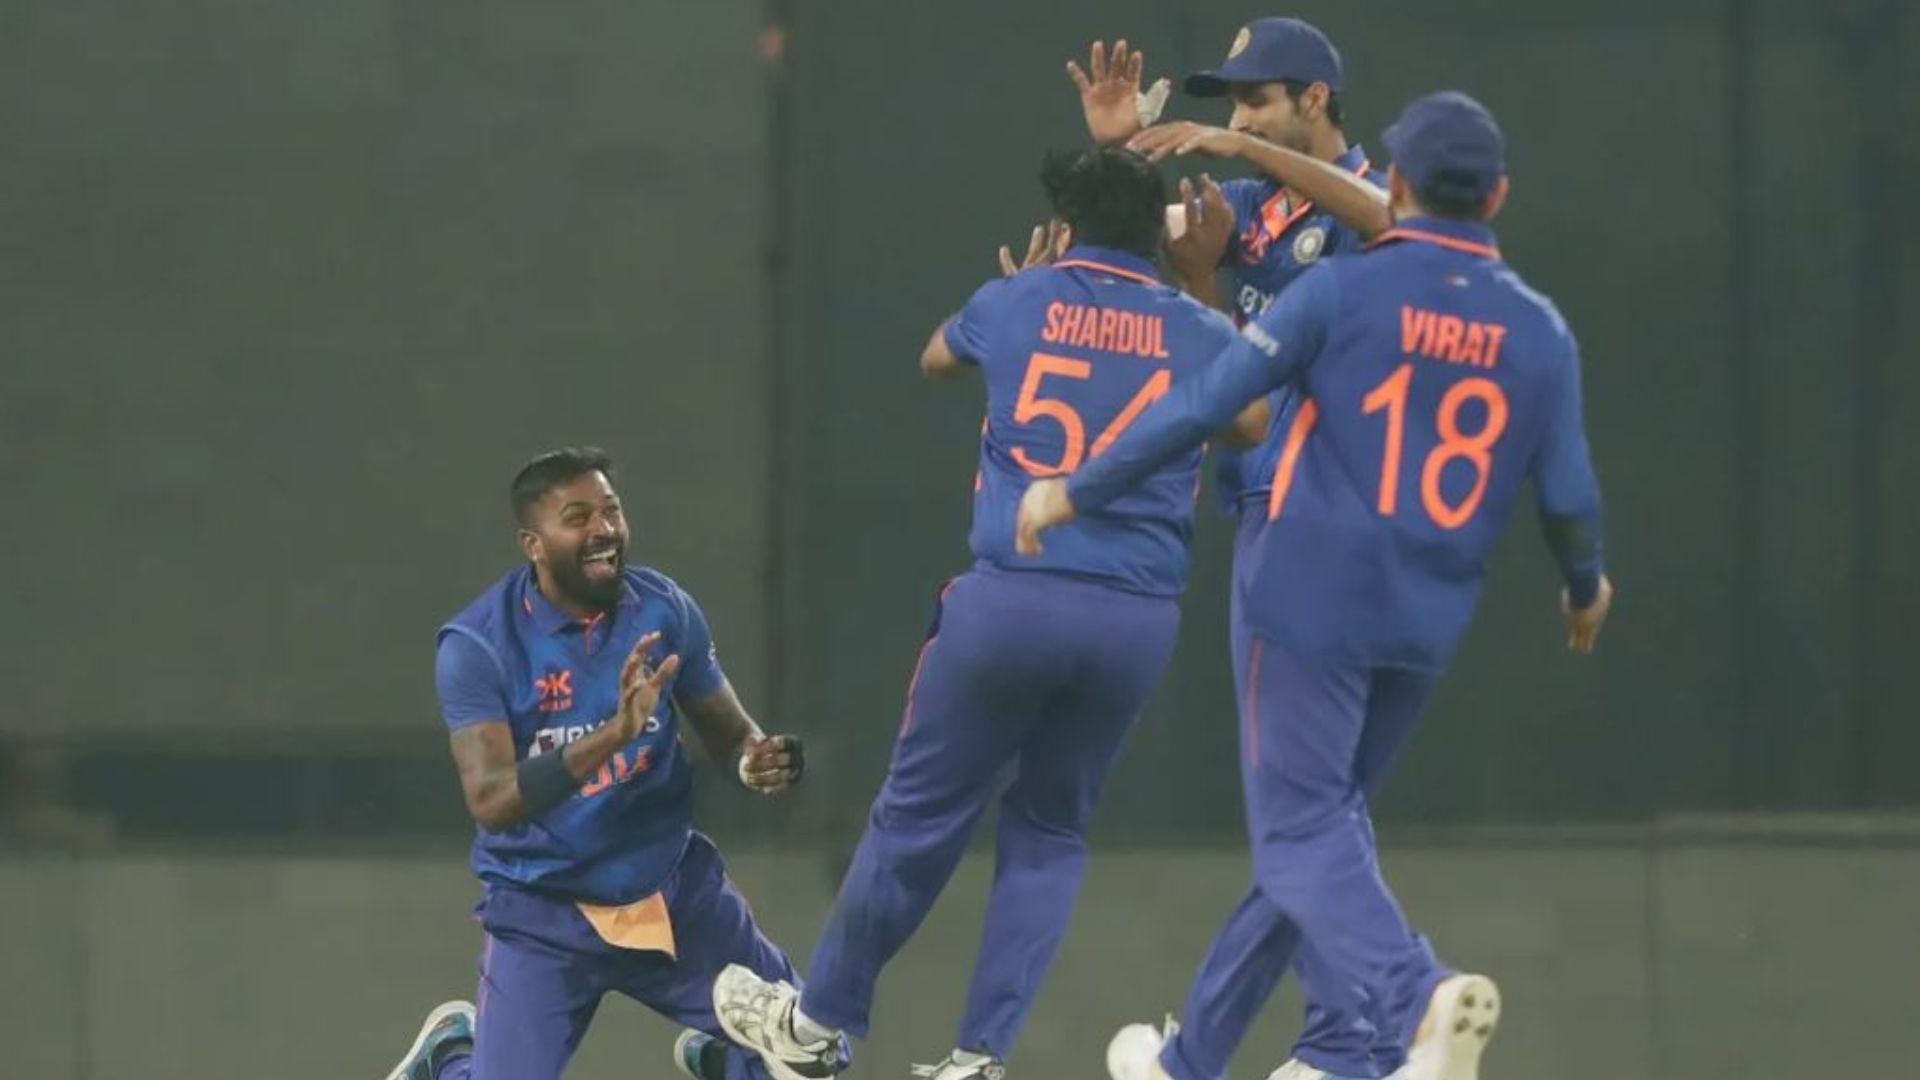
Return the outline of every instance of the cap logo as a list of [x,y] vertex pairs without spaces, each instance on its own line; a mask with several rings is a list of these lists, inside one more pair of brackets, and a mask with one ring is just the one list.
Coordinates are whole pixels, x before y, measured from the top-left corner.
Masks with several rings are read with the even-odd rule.
[[1252,40],[1251,27],[1242,27],[1239,31],[1232,44],[1226,58],[1230,60],[1242,54],[1250,45]]

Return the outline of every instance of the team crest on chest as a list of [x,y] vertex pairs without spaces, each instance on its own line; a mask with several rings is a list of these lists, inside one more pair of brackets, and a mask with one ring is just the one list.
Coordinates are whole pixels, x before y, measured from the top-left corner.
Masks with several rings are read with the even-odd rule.
[[1314,226],[1301,231],[1292,244],[1292,255],[1298,263],[1304,264],[1313,262],[1322,254],[1327,240],[1327,231],[1324,227]]
[[573,673],[570,669],[554,668],[534,680],[534,688],[539,695],[538,712],[549,713],[570,710],[573,706]]

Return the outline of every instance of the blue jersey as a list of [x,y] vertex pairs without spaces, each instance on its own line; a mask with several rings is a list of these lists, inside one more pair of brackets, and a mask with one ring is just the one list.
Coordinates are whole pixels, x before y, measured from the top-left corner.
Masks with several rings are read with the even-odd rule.
[[663,634],[651,657],[655,664],[676,653],[682,663],[643,733],[619,751],[568,801],[521,826],[499,833],[478,832],[471,857],[481,879],[609,905],[633,902],[656,892],[680,859],[691,829],[692,769],[680,745],[677,701],[696,700],[718,691],[725,683],[703,612],[672,580],[652,570],[627,568],[620,601],[613,613],[585,622],[569,617],[546,600],[529,565],[507,575],[440,629],[435,678],[445,720],[451,730],[487,721],[508,723],[518,759],[559,751],[616,714],[620,670],[639,637],[652,631]]
[[[1222,185],[1222,193],[1236,214],[1237,228],[1221,263],[1232,273],[1233,286],[1230,302],[1235,321],[1243,325],[1258,318],[1286,286],[1324,257],[1359,250],[1365,242],[1358,234],[1310,202],[1289,202],[1281,185],[1267,177],[1231,180]],[[1289,390],[1274,393],[1270,403],[1276,422],[1261,445],[1243,452],[1219,451],[1215,473],[1217,493],[1228,511],[1263,513],[1293,399]],[[1373,169],[1363,149],[1355,145],[1333,163],[1385,189],[1386,174]]]
[[1033,478],[1069,474],[1099,456],[1156,400],[1193,376],[1235,338],[1230,321],[1160,282],[1150,261],[1118,251],[1082,245],[1067,252],[1059,262],[985,284],[945,327],[944,337],[954,356],[983,369],[988,398],[970,544],[977,562],[1007,570],[1044,571],[1084,577],[1148,595],[1174,595],[1184,590],[1201,451],[1196,448],[1157,469],[1139,487],[1049,538],[1044,555],[1030,559],[1013,552],[1014,524],[1018,502]]
[[1427,669],[1443,667],[1471,618],[1490,553],[1529,477],[1535,484],[1570,588],[1579,604],[1591,597],[1601,573],[1599,495],[1581,422],[1578,359],[1573,337],[1555,308],[1502,262],[1485,225],[1421,218],[1391,231],[1368,253],[1330,260],[1293,284],[1217,363],[1155,408],[1104,456],[1069,481],[1075,506],[1099,507],[1164,460],[1202,442],[1215,425],[1261,394],[1292,384],[1304,395],[1288,421],[1269,499],[1269,521],[1235,582],[1252,629],[1269,640],[1334,662]]

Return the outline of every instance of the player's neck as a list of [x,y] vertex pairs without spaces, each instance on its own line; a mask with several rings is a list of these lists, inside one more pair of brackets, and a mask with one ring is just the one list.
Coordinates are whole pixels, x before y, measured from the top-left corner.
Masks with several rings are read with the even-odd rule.
[[1310,154],[1316,159],[1331,163],[1336,161],[1350,150],[1343,130],[1327,125],[1315,134]]

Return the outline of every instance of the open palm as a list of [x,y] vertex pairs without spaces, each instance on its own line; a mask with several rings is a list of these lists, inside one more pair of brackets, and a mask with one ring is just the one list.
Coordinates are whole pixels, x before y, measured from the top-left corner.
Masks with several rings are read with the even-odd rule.
[[1115,42],[1110,59],[1103,42],[1095,40],[1090,47],[1088,68],[1084,69],[1069,59],[1067,66],[1069,75],[1080,92],[1084,116],[1090,133],[1096,142],[1101,144],[1123,141],[1140,130],[1139,100],[1144,54],[1130,50],[1127,41]]

